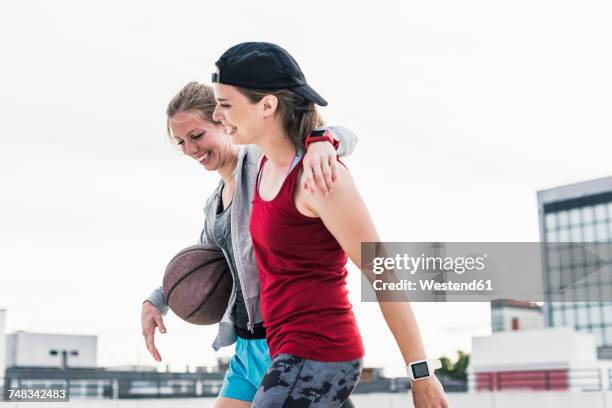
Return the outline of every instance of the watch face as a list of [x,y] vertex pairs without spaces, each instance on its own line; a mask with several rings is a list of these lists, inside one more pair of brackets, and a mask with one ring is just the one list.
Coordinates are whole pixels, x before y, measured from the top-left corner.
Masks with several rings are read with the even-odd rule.
[[425,377],[429,376],[429,372],[427,362],[422,362],[415,364],[411,365],[413,375],[414,379],[424,378]]
[[313,137],[318,137],[323,136],[326,134],[327,130],[325,129],[323,130],[314,130],[310,132],[310,136]]

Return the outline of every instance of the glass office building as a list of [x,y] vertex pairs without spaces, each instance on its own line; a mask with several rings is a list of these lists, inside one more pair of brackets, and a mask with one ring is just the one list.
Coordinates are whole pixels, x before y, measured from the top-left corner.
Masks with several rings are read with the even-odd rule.
[[[541,242],[612,242],[612,177],[608,177],[546,190],[538,192],[538,199]],[[598,348],[599,358],[612,358],[612,302],[546,302],[544,306],[544,317],[546,326],[556,327],[565,326],[574,327],[577,331],[593,332]],[[545,278],[549,286],[563,282],[571,281],[571,277],[577,268],[584,267],[579,259],[568,262],[550,263],[546,265]],[[586,298],[593,297],[588,294],[599,290],[601,285],[612,285],[612,276],[608,277],[602,276],[596,283],[581,289],[588,292],[582,295]]]

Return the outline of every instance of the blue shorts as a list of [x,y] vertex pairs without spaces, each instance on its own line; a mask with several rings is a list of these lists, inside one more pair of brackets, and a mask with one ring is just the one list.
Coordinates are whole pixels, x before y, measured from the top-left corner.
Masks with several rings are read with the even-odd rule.
[[219,394],[220,397],[230,398],[249,402],[253,401],[254,397],[265,374],[271,363],[268,346],[265,339],[245,339],[238,337],[235,349],[235,355],[230,359],[229,367],[225,375],[224,382]]

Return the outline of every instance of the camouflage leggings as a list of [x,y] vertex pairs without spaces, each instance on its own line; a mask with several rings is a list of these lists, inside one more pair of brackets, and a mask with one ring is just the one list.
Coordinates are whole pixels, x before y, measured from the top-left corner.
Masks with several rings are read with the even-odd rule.
[[362,367],[362,359],[344,362],[323,362],[306,359],[286,354],[280,354],[274,357],[254,398],[252,408],[322,408],[351,407],[352,405],[348,398],[358,382]]

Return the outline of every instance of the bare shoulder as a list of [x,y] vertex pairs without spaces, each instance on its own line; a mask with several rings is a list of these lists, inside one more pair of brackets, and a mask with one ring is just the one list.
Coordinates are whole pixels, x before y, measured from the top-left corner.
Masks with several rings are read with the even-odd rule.
[[327,195],[319,193],[314,194],[303,189],[305,178],[303,172],[300,176],[298,189],[297,187],[295,201],[298,209],[302,214],[313,217],[318,217],[323,209],[335,206],[351,199],[357,192],[355,184],[349,170],[343,164],[338,164],[337,169],[337,178],[333,186],[331,194]]
[[332,194],[326,198],[332,198],[335,196],[340,195],[344,192],[355,188],[355,184],[352,176],[349,170],[346,166],[339,162],[336,167],[337,169],[337,179],[334,184]]

